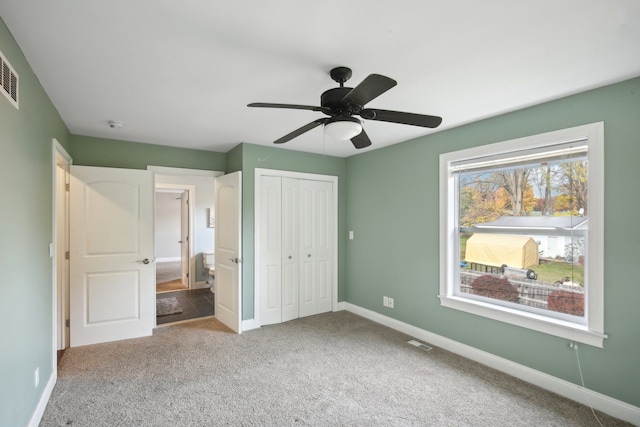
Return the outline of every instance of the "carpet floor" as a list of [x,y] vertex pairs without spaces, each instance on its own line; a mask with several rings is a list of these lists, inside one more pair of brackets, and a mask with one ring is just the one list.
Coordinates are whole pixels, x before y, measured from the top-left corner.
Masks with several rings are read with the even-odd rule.
[[189,288],[184,285],[180,279],[176,279],[171,281],[158,283],[156,285],[156,293],[172,292],[178,290],[185,290]]
[[156,292],[168,292],[177,290],[188,289],[188,286],[183,285],[181,279],[181,261],[170,261],[168,262],[160,262],[156,263]]
[[[163,426],[256,425],[279,426],[303,425],[376,426],[598,426],[589,408],[487,367],[435,347],[429,352],[407,344],[408,336],[347,312],[335,312],[304,318],[282,324],[264,327],[237,335],[212,318],[160,328],[151,337],[73,348],[66,351],[61,362],[57,381],[40,426]],[[598,412],[599,419],[607,426],[625,426],[630,425]]]

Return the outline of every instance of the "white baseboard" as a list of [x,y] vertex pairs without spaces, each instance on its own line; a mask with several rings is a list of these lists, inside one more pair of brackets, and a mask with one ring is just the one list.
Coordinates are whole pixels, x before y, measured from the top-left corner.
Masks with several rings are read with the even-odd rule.
[[31,417],[28,424],[29,427],[38,427],[50,398],[52,392],[57,380],[57,372],[54,368],[54,370],[49,378],[37,405],[36,408]]
[[411,336],[425,342],[452,352],[495,369],[585,405],[635,425],[640,425],[640,408],[547,374],[508,360],[417,327],[350,303],[344,303],[346,310]]

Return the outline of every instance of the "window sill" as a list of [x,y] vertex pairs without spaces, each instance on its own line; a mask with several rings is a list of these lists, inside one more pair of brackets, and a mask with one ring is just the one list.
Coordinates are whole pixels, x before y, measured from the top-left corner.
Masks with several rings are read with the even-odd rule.
[[502,307],[482,302],[454,296],[445,296],[439,295],[442,306],[481,316],[555,336],[596,347],[602,348],[604,339],[607,338],[607,334],[589,330],[586,326],[516,310],[506,307]]

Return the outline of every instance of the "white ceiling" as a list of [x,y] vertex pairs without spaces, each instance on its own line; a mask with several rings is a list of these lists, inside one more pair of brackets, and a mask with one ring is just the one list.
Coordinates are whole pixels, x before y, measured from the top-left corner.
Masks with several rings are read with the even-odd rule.
[[[338,86],[327,74],[335,65],[353,68],[353,77],[345,86],[355,86],[370,73],[384,74],[398,81],[398,85],[366,106],[371,107],[443,116],[443,122],[438,131],[640,75],[640,0],[446,0],[375,0],[252,0],[236,1],[204,0],[0,0],[0,13],[72,134],[224,152],[242,142],[265,145],[323,115],[319,112],[245,107],[250,102],[263,102],[319,105],[322,91]],[[280,147],[344,157],[435,132],[425,128],[366,120],[364,126],[373,143],[371,148],[356,151],[349,141],[324,140],[321,126]],[[122,121],[124,128],[110,129],[109,120]]]

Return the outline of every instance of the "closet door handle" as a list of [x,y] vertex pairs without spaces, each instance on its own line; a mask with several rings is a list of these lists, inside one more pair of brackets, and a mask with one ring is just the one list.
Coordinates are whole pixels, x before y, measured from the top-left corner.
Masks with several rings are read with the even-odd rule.
[[289,254],[288,259],[292,259],[292,256],[290,255]]
[[311,254],[306,255],[310,258],[311,256]]

